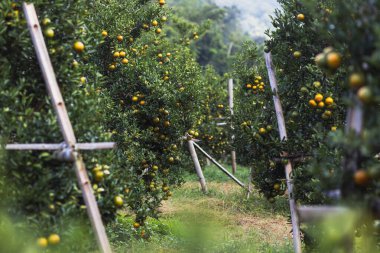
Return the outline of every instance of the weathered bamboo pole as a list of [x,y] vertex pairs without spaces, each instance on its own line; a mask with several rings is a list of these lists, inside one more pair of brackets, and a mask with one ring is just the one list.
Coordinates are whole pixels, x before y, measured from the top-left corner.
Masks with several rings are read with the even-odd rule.
[[[356,187],[353,178],[352,180],[353,176],[358,169],[360,165],[360,158],[361,154],[359,149],[349,150],[344,156],[343,165],[343,180],[341,188],[342,198],[345,199],[349,198],[352,194]],[[363,109],[362,104],[359,100],[356,95],[352,93],[351,95],[354,102],[354,106],[348,109],[347,114],[346,134],[353,132],[358,136],[360,136],[362,132],[363,128]],[[350,253],[354,252],[354,234],[346,235],[345,246],[345,252]]]
[[[234,94],[233,90],[234,86],[233,79],[229,79],[228,82],[228,92],[229,102],[229,106],[231,117],[232,118],[233,118],[234,112],[233,108],[234,108]],[[231,119],[231,125],[230,125],[232,133],[231,139],[231,143],[233,147],[233,149],[231,152],[232,171],[233,174],[237,173],[236,172],[237,167],[236,160],[236,152],[234,148],[234,144],[235,136],[233,132],[234,130],[233,122]]]
[[333,206],[301,206],[297,208],[297,211],[300,222],[311,222],[321,220],[325,218],[328,216],[336,215],[337,216],[347,213],[349,209],[345,207]]
[[[360,153],[361,152],[357,149],[349,151],[344,157],[343,166],[344,176],[342,186],[341,188],[342,192],[342,197],[345,198],[350,197],[355,188],[355,184],[352,179],[352,175],[357,171],[359,166]],[[359,100],[356,95],[352,94],[351,95],[354,102],[354,106],[348,109],[346,121],[347,121],[346,128],[346,134],[350,134],[350,132],[354,132],[357,136],[361,135],[363,126],[363,111],[362,104]]]
[[247,190],[245,187],[245,184],[243,183],[239,180],[226,169],[211,156],[196,143],[194,141],[193,144],[197,149],[201,151],[202,155],[203,154],[213,163],[229,177],[239,185]]
[[[67,146],[72,149],[75,147],[76,141],[75,135],[59,88],[46,46],[42,32],[35,9],[33,4],[28,4],[24,2],[23,5],[23,9],[32,40],[47,89],[57,116],[61,131]],[[74,167],[77,177],[87,209],[88,214],[95,234],[100,248],[103,253],[112,253],[111,249],[99,211],[96,200],[93,194],[90,181],[82,159],[78,153],[73,152],[75,162],[74,163]]]
[[[273,65],[271,53],[265,53],[266,66],[268,71],[268,74],[272,91],[278,125],[280,136],[281,141],[287,140],[287,135],[285,121],[283,113],[282,107],[278,93],[278,89],[277,82]],[[285,166],[285,170],[287,185],[289,196],[289,202],[291,217],[293,232],[293,237],[294,249],[296,253],[301,253],[302,251],[301,247],[301,243],[299,223],[298,216],[296,210],[296,203],[293,194],[293,183],[291,177],[292,169],[292,165],[289,160]]]
[[194,147],[194,142],[191,140],[189,140],[188,143],[189,151],[193,161],[196,172],[198,176],[202,191],[205,193],[207,193],[207,187],[206,183],[202,170],[198,157],[196,151]]
[[[44,143],[26,144],[21,144],[16,143],[12,144],[7,144],[5,147],[6,150],[60,150],[66,148],[67,148],[65,143],[55,144]],[[74,145],[74,149],[77,150],[97,150],[108,149],[112,149],[116,147],[116,144],[113,142],[102,142],[100,143],[77,143]]]

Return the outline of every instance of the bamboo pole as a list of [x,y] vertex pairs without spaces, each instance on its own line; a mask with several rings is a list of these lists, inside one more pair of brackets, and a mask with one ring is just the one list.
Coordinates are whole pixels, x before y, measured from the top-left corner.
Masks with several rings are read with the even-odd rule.
[[[40,143],[30,144],[21,144],[16,143],[12,144],[7,144],[5,147],[6,150],[60,150],[66,148],[67,148],[65,143],[57,144]],[[116,144],[113,142],[103,142],[99,143],[78,143],[74,145],[74,149],[77,150],[94,150],[111,149],[115,148]]]
[[193,144],[197,149],[201,151],[202,155],[203,154],[213,163],[229,177],[239,185],[242,187],[246,189],[244,184],[240,181],[226,169],[220,164],[211,156],[196,143],[194,141]]
[[[355,188],[355,184],[352,179],[352,175],[358,170],[360,157],[360,150],[356,149],[349,152],[345,155],[343,163],[344,177],[341,189],[342,191],[342,197],[345,198],[350,197]],[[362,104],[357,97],[353,94],[351,94],[352,99],[355,103],[353,107],[349,108],[347,112],[347,122],[345,131],[348,135],[352,130],[358,137],[362,133],[363,125],[363,111]]]
[[300,222],[311,222],[320,220],[328,216],[336,215],[337,216],[342,215],[348,212],[349,210],[348,208],[335,206],[301,206],[297,208],[297,212],[299,217]]
[[[266,66],[268,71],[268,74],[272,91],[278,125],[281,140],[287,140],[287,135],[285,121],[283,113],[282,107],[278,93],[278,88],[273,65],[271,53],[265,53]],[[292,169],[292,165],[290,161],[285,165],[285,170],[287,186],[288,191],[289,195],[289,202],[291,217],[293,232],[293,237],[294,249],[296,253],[301,253],[302,251],[298,216],[296,210],[296,203],[293,194],[293,183],[291,177]]]
[[[228,82],[228,89],[229,105],[231,117],[232,118],[234,114],[234,109],[233,111],[234,105],[234,95],[233,90],[234,86],[233,79],[229,79]],[[230,125],[232,133],[231,139],[231,143],[233,147],[233,149],[231,152],[232,171],[233,175],[234,173],[235,175],[237,166],[236,161],[236,152],[234,148],[234,144],[235,136],[233,132],[234,130],[233,122],[231,119],[231,125]]]
[[198,176],[202,191],[205,193],[207,193],[207,187],[206,183],[198,157],[196,151],[194,147],[194,142],[191,140],[189,140],[188,143],[189,151],[191,155],[194,165],[196,172]]
[[59,120],[59,124],[65,141],[71,147],[76,141],[70,121],[67,112],[62,96],[60,92],[53,68],[49,56],[40,25],[39,24],[36,12],[33,4],[24,3],[23,6],[25,16],[36,53],[41,69],[43,77],[47,86],[48,92],[52,102],[55,111],[58,116]]
[[[353,179],[352,178],[355,173],[358,169],[360,165],[360,158],[361,154],[359,149],[355,149],[346,153],[344,157],[343,164],[343,180],[341,188],[342,198],[349,198],[356,187]],[[346,134],[349,134],[352,130],[358,137],[362,133],[363,127],[363,111],[362,104],[359,100],[356,95],[352,93],[351,96],[354,102],[354,106],[348,109],[347,115]],[[354,252],[354,234],[350,234],[346,236],[345,245],[345,252],[350,253]]]
[[83,197],[86,207],[89,218],[90,216],[90,221],[96,235],[97,240],[100,248],[103,253],[112,253],[111,247],[106,234],[105,228],[103,224],[99,209],[94,195],[92,190],[92,186],[90,181],[82,158],[78,152],[73,152],[74,160],[74,168]]
[[[28,4],[24,2],[23,5],[23,9],[33,43],[46,86],[55,111],[56,112],[61,131],[67,146],[72,149],[75,147],[76,141],[75,135],[59,88],[49,56],[38,19],[35,9],[33,4]],[[74,163],[74,168],[82,193],[87,209],[90,220],[100,248],[103,253],[112,253],[111,249],[100,214],[95,197],[93,194],[90,181],[82,159],[77,152],[73,152],[75,162]]]
[[251,166],[249,173],[249,179],[248,186],[247,199],[249,199],[252,192],[253,187],[252,182],[252,168]]

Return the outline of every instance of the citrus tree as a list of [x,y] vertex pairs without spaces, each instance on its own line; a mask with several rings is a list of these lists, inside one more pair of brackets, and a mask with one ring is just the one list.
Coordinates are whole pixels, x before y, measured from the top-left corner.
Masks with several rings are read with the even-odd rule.
[[[100,84],[96,66],[90,63],[95,47],[100,41],[101,35],[93,34],[85,21],[89,14],[85,1],[79,1],[74,6],[68,1],[56,1],[54,5],[47,1],[34,1],[47,46],[56,74],[60,86],[79,142],[104,141],[109,139],[101,123],[103,99],[99,94]],[[1,24],[0,38],[1,50],[0,98],[1,104],[0,122],[1,126],[0,133],[5,143],[58,143],[62,141],[62,136],[48,97],[20,4],[12,1],[2,1],[0,7],[2,16],[0,20]],[[73,172],[70,165],[54,161],[50,153],[31,151],[7,152],[4,156],[5,161],[1,173],[6,187],[2,187],[2,194],[7,197],[2,199],[4,210],[13,217],[20,217],[21,222],[27,222],[35,237],[41,237],[40,244],[43,248],[48,244],[57,245],[62,237],[69,238],[71,216],[79,220],[86,215],[84,203]],[[96,157],[85,156],[90,166],[95,163]],[[77,244],[65,245],[67,251],[75,250]]]
[[[320,35],[325,38],[334,35],[330,45],[335,48],[339,48],[344,62],[342,66],[344,75],[338,77],[336,84],[341,86],[344,91],[343,102],[350,110],[362,109],[362,129],[356,130],[341,130],[330,140],[334,147],[340,149],[344,155],[339,161],[344,170],[339,188],[341,189],[342,201],[361,214],[355,220],[355,224],[349,229],[367,243],[362,245],[363,250],[369,252],[378,250],[379,242],[379,179],[380,166],[378,158],[379,150],[379,91],[377,70],[379,61],[377,43],[378,39],[378,18],[377,13],[380,4],[370,1],[352,1],[335,3],[332,8],[320,10],[314,1],[304,1],[304,5],[311,11],[318,12],[327,12],[328,14],[318,27]],[[317,243],[326,248],[343,248],[342,242],[331,236],[330,240],[325,241],[318,237]],[[320,69],[325,72],[329,56],[322,52],[316,55],[316,62]],[[323,173],[325,162],[321,159],[314,166],[313,175],[320,178]],[[327,71],[328,74],[336,76],[338,74]],[[354,122],[357,126],[359,118]]]
[[[283,164],[291,159],[295,168],[293,175],[296,179],[296,194],[298,199],[308,203],[322,203],[324,198],[321,192],[319,180],[311,180],[312,176],[308,167],[311,158],[324,151],[326,157],[330,160],[331,166],[337,165],[337,150],[329,147],[326,137],[332,132],[343,126],[344,109],[341,98],[342,88],[334,82],[339,74],[332,76],[326,72],[335,72],[341,64],[341,55],[332,48],[325,49],[325,54],[329,56],[325,67],[330,71],[322,71],[314,64],[314,56],[328,46],[332,38],[328,36],[322,38],[319,34],[317,28],[324,16],[310,11],[302,5],[293,1],[279,1],[282,9],[276,11],[272,22],[275,29],[269,32],[265,50],[272,53],[276,70],[279,88],[278,92],[281,100],[289,139],[285,142],[279,139],[276,118],[272,100],[272,93],[266,77],[267,73],[262,60],[262,53],[258,54],[257,50],[254,45],[246,46],[236,62],[235,73],[241,81],[241,99],[236,118],[241,134],[239,146],[250,155],[245,158],[253,167],[253,180],[270,201],[274,201],[273,197],[283,194],[285,189]],[[339,170],[332,170],[325,174],[326,181],[333,179],[326,187],[336,184],[335,177],[331,177],[331,173],[337,174]],[[287,156],[283,158],[279,157],[282,152],[286,152]],[[319,4],[328,8],[322,0]]]
[[[97,25],[97,30],[104,38],[98,49],[95,62],[101,67],[102,81],[102,92],[108,97],[106,121],[107,130],[113,133],[112,139],[118,143],[109,179],[98,182],[97,187],[114,189],[118,194],[104,198],[104,204],[115,202],[115,208],[126,206],[136,214],[133,226],[138,236],[145,238],[149,237],[149,229],[145,227],[147,216],[158,218],[159,212],[158,207],[172,195],[171,189],[183,183],[182,173],[191,166],[186,143],[188,134],[196,138],[199,134],[198,127],[202,120],[201,109],[205,102],[207,81],[213,76],[217,79],[217,74],[213,71],[203,71],[194,58],[194,54],[190,49],[192,44],[183,38],[190,33],[185,30],[194,31],[194,26],[185,27],[178,20],[173,22],[173,27],[167,28],[171,14],[164,2],[150,1],[117,1],[105,4],[101,0],[92,5],[97,14],[93,23]],[[115,13],[115,9],[125,10]],[[176,38],[173,34],[183,35]]]

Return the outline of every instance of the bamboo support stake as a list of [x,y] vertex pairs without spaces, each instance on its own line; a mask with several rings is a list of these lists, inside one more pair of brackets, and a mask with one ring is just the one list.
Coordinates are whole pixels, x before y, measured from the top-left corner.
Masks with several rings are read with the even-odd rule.
[[[67,148],[65,143],[57,144],[40,143],[30,144],[21,144],[16,143],[12,144],[7,144],[5,147],[6,150],[60,150],[66,148]],[[75,150],[94,150],[111,149],[115,148],[116,144],[113,142],[103,142],[99,143],[78,143],[73,146],[75,146]]]
[[349,212],[349,209],[344,207],[332,206],[302,206],[297,208],[297,212],[299,217],[300,222],[311,222],[321,220],[325,218],[327,216],[332,216],[334,215],[339,216]]
[[[35,9],[33,4],[23,3],[23,8],[30,33],[44,79],[57,116],[61,131],[67,146],[72,149],[75,148],[76,140],[70,120],[59,88],[49,56]],[[87,209],[90,220],[100,248],[103,253],[112,253],[111,249],[99,211],[96,200],[93,194],[91,185],[82,159],[78,153],[73,152],[74,160],[74,167],[77,177]]]
[[198,176],[202,191],[205,193],[207,193],[207,187],[206,183],[198,157],[196,151],[194,147],[194,142],[191,140],[189,140],[188,143],[189,151],[191,155],[195,168],[196,172]]
[[244,188],[245,188],[245,185],[240,181],[226,169],[211,156],[196,143],[194,141],[193,144],[197,149],[201,151],[202,155],[203,154],[213,163],[229,177],[239,185]]
[[[342,190],[342,197],[345,198],[351,195],[355,188],[355,184],[352,179],[352,175],[357,171],[359,166],[360,152],[358,149],[355,149],[346,154],[343,163],[344,177],[341,190]],[[353,131],[358,137],[362,133],[363,123],[363,111],[362,104],[357,97],[353,94],[351,94],[353,100],[355,104],[354,107],[348,109],[347,114],[347,122],[345,131],[347,135],[348,134]]]
[[[352,177],[358,169],[360,164],[360,158],[361,154],[359,149],[354,149],[354,150],[347,152],[344,157],[343,164],[343,180],[341,188],[342,198],[349,198],[355,189],[355,185],[354,181]],[[353,94],[351,94],[352,98],[354,102],[354,106],[348,109],[347,115],[346,134],[348,134],[353,131],[358,137],[362,133],[363,127],[363,111],[362,104],[357,97]],[[354,252],[354,236],[355,235],[351,234],[346,236],[345,252],[350,253]]]
[[248,184],[247,199],[251,198],[250,197],[253,189],[252,180],[252,168],[251,166],[249,173],[249,180]]
[[73,152],[74,160],[74,168],[76,175],[78,179],[79,185],[82,191],[83,198],[87,208],[87,212],[90,218],[90,222],[95,232],[99,246],[103,253],[112,253],[111,247],[106,234],[105,228],[103,224],[98,206],[94,195],[92,190],[92,186],[87,173],[82,157],[77,152]]
[[[234,89],[233,79],[229,79],[228,82],[228,89],[229,105],[231,117],[232,118],[234,114],[234,109],[233,111],[234,103],[234,99],[233,87]],[[233,149],[231,152],[232,169],[232,173],[235,174],[236,172],[237,165],[236,162],[236,152],[233,147]],[[234,146],[235,135],[232,133],[231,140],[231,144]],[[234,131],[234,127],[232,123],[234,121],[231,121],[231,130],[232,132]]]
[[49,56],[42,32],[35,9],[33,4],[24,3],[23,8],[30,33],[41,69],[43,77],[47,86],[48,92],[52,102],[55,111],[59,119],[59,124],[65,141],[70,147],[76,143],[76,140],[67,112],[62,96],[60,92],[53,68]]
[[[271,87],[273,93],[273,97],[278,125],[281,140],[287,140],[287,135],[284,117],[282,107],[278,93],[277,81],[276,80],[274,68],[273,66],[271,53],[265,53],[265,60]],[[302,251],[298,216],[296,210],[296,203],[293,194],[293,183],[291,177],[292,169],[292,165],[290,161],[285,165],[285,170],[287,185],[289,196],[289,201],[291,217],[293,233],[293,237],[294,249],[296,253],[301,253]]]

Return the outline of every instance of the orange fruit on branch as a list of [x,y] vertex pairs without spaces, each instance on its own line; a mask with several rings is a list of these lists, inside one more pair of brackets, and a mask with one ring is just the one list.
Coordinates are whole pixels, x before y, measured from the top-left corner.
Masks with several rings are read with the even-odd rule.
[[297,20],[303,22],[305,19],[305,15],[301,13],[297,15]]
[[349,78],[349,84],[351,88],[359,88],[363,86],[364,86],[365,82],[364,77],[362,74],[358,73],[352,73]]
[[328,53],[326,58],[327,62],[327,65],[329,69],[335,70],[339,68],[341,64],[341,58],[340,54],[335,52],[330,52],[332,53]]
[[41,248],[46,248],[48,245],[48,241],[45,237],[41,237],[37,239],[37,245]]
[[58,234],[52,234],[48,237],[48,241],[50,245],[56,245],[60,243],[60,238]]
[[354,181],[356,185],[361,186],[365,186],[369,184],[370,178],[369,174],[365,170],[361,169],[357,171],[356,171],[354,175]]
[[73,46],[73,49],[78,53],[82,53],[84,51],[85,47],[83,43],[79,41],[76,41]]

